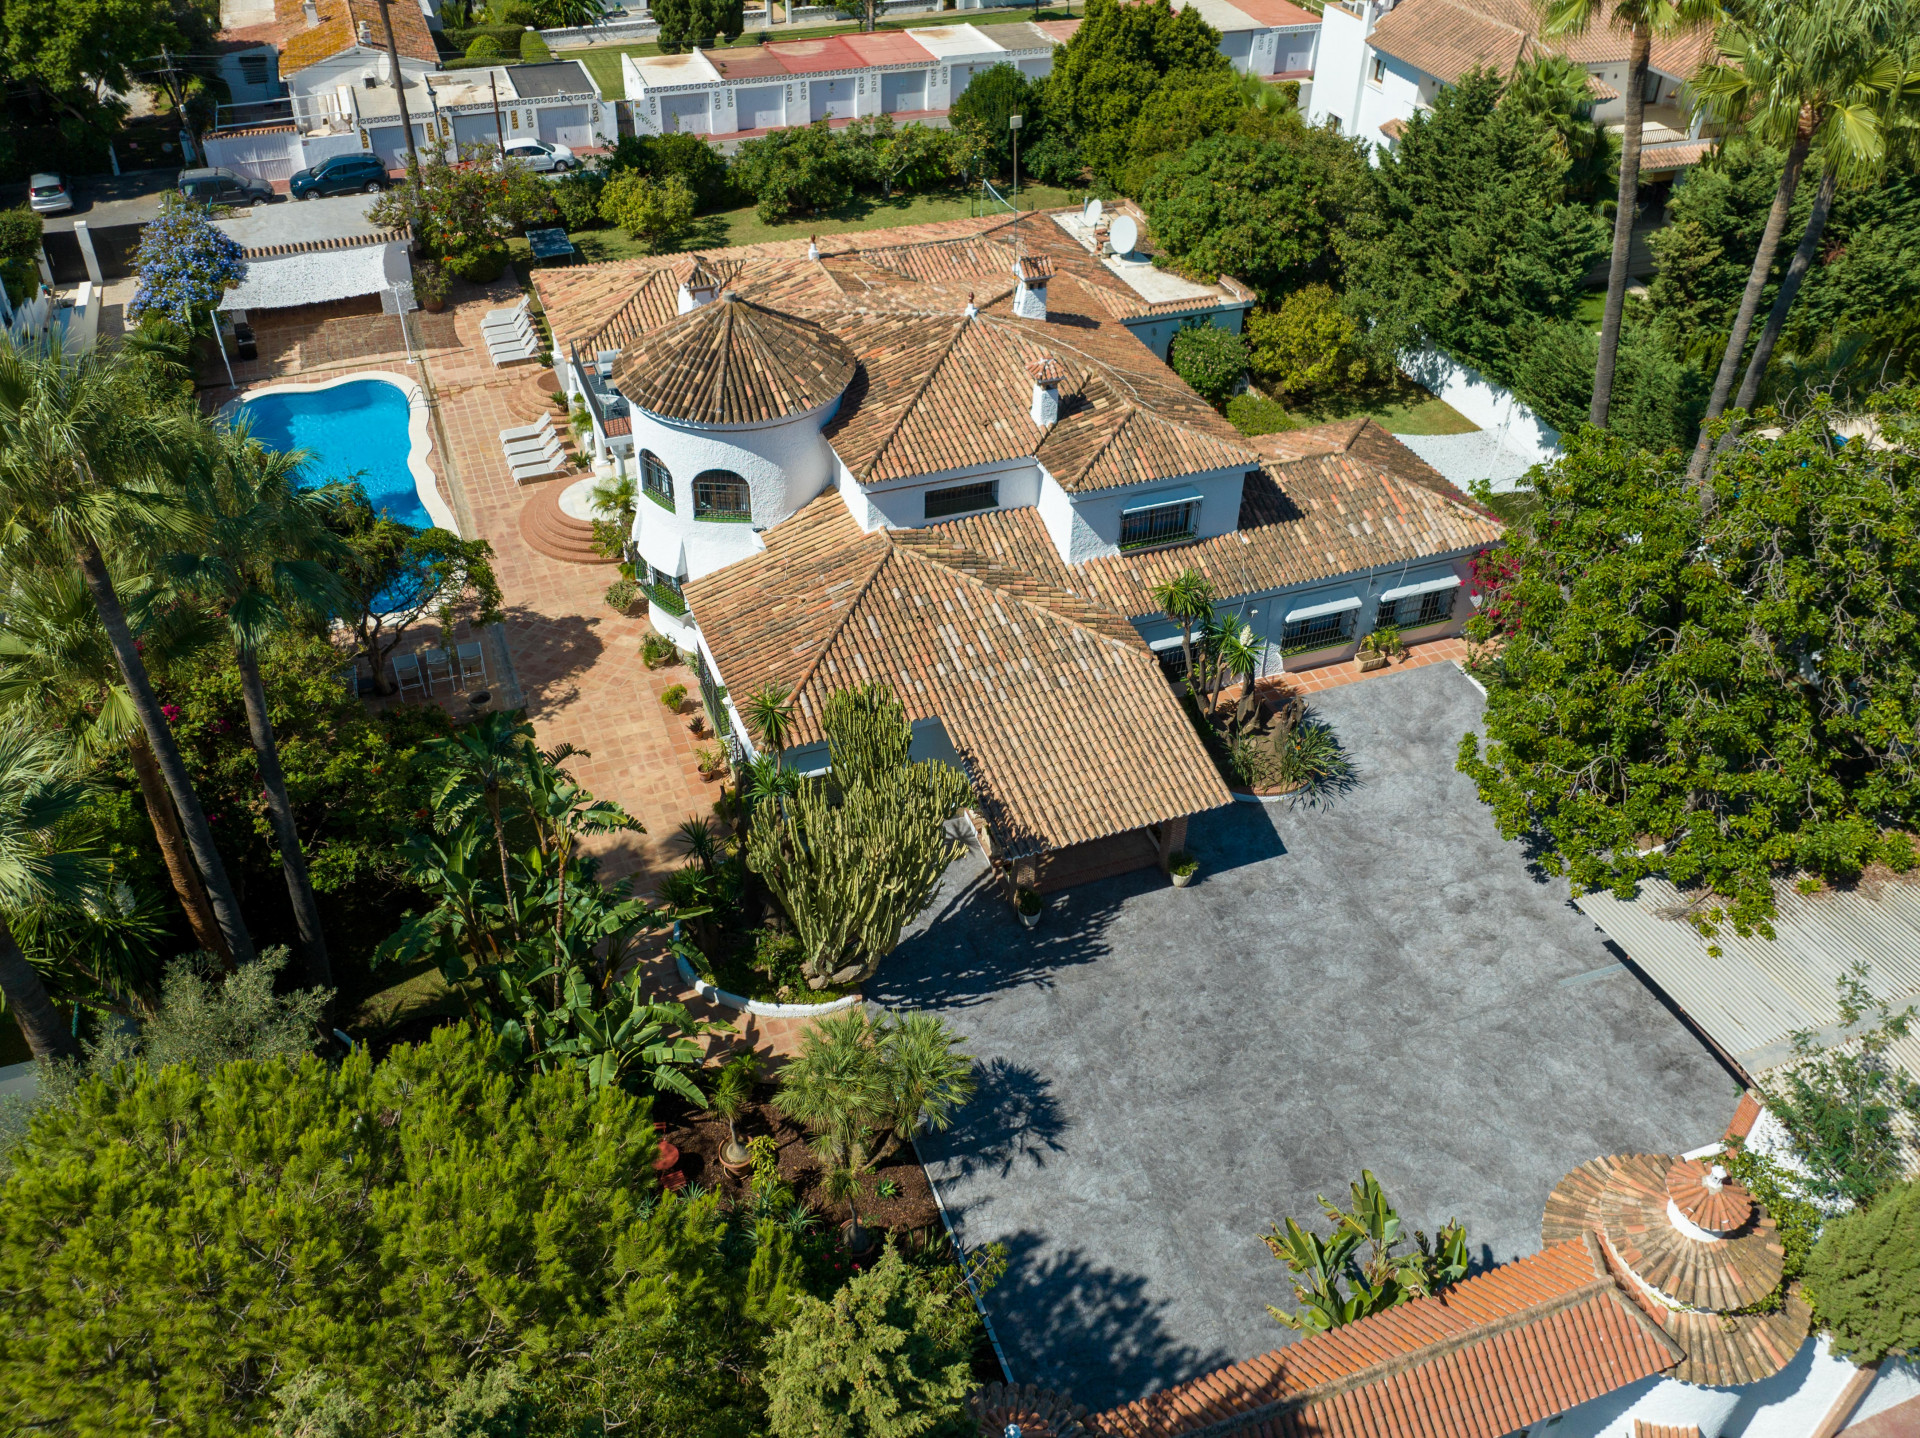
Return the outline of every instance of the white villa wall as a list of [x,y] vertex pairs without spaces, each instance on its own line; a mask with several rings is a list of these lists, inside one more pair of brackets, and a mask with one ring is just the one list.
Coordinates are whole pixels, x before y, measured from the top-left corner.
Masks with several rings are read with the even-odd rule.
[[1559,457],[1560,433],[1542,420],[1509,391],[1498,386],[1475,369],[1433,348],[1401,355],[1400,369],[1485,431],[1499,435],[1503,447],[1531,463],[1539,463]]
[[[839,402],[773,424],[747,427],[700,427],[670,423],[631,406],[634,463],[641,449],[651,450],[666,464],[673,477],[675,506],[672,513],[644,494],[638,499],[633,538],[650,565],[693,580],[764,548],[755,531],[783,522],[831,483],[836,462],[820,430]],[[695,520],[693,483],[699,473],[716,469],[732,471],[747,481],[751,498],[752,524]]]
[[925,495],[929,490],[995,479],[999,482],[999,509],[1030,507],[1038,502],[1041,489],[1041,468],[1028,458],[1005,463],[952,470],[893,484],[862,487],[869,518],[861,520],[868,531],[878,528],[918,528],[943,522],[940,518],[929,522],[925,516]]
[[[389,60],[384,48],[355,45],[327,59],[304,67],[285,76],[284,82],[290,94],[298,96],[317,96],[334,92],[340,85],[361,86],[368,74],[382,83],[390,83]],[[438,71],[438,62],[400,56],[400,67],[404,74],[419,75]]]
[[[1787,1367],[1766,1381],[1735,1388],[1700,1387],[1665,1378],[1644,1380],[1540,1422],[1527,1431],[1530,1438],[1634,1438],[1636,1422],[1698,1428],[1701,1438],[1811,1438],[1857,1370],[1851,1362],[1832,1355],[1825,1336],[1808,1340]],[[1898,1366],[1878,1379],[1868,1397],[1878,1412],[1920,1392],[1911,1369]],[[1865,1402],[1856,1413],[1856,1421],[1870,1410]]]
[[1072,496],[1076,522],[1070,549],[1062,553],[1071,562],[1120,554],[1119,541],[1123,512],[1155,498],[1160,493],[1199,489],[1202,493],[1196,538],[1205,540],[1237,530],[1245,470],[1207,471],[1173,481],[1156,481]]
[[1328,3],[1323,11],[1315,58],[1313,91],[1308,107],[1309,124],[1320,125],[1330,117],[1339,120],[1342,133],[1351,133],[1366,51],[1367,22],[1335,3]]

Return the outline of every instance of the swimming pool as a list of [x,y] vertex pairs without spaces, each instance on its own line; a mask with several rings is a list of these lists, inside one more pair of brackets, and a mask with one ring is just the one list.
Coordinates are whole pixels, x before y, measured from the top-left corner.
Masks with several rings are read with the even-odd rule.
[[426,455],[430,448],[424,404],[417,385],[401,376],[361,374],[323,383],[275,386],[246,396],[235,408],[234,418],[250,422],[252,435],[276,451],[305,450],[310,457],[301,472],[302,482],[313,486],[337,480],[362,483],[375,510],[416,528],[456,528],[453,516],[439,494]]

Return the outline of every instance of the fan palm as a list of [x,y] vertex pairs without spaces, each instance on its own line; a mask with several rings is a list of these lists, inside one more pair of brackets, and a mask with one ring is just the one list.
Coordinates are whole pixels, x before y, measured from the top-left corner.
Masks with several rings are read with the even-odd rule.
[[325,617],[339,601],[339,585],[329,564],[338,563],[343,547],[325,526],[325,500],[299,487],[295,474],[305,454],[270,450],[240,429],[210,427],[179,469],[185,500],[197,520],[189,544],[166,557],[164,566],[176,580],[214,606],[223,619],[238,669],[251,739],[311,984],[330,988],[332,979],[324,934],[269,712],[259,661],[261,644],[299,623]]
[[[1901,41],[1907,0],[1745,0],[1728,10],[1717,37],[1724,61],[1705,67],[1693,82],[1699,109],[1708,119],[1724,124],[1739,123],[1763,143],[1786,146],[1787,158],[1713,386],[1705,416],[1710,422],[1724,414],[1807,158],[1816,149],[1837,171],[1877,162],[1884,148],[1883,114],[1904,91],[1904,68],[1892,58],[1891,46]],[[1696,482],[1704,475],[1711,452],[1705,425],[1688,471]]]
[[[57,736],[33,730],[20,714],[0,722],[0,908],[16,910],[52,902],[75,903],[91,898],[99,878],[97,861],[87,851],[60,847],[53,837],[57,829],[77,812],[86,797],[85,786],[72,776],[67,748]],[[78,1046],[55,1010],[40,977],[24,955],[9,925],[0,919],[0,991],[37,1059],[75,1057]]]
[[1196,626],[1206,624],[1212,617],[1215,596],[1210,583],[1199,571],[1189,568],[1174,578],[1153,587],[1151,595],[1169,619],[1180,625],[1182,653],[1189,690],[1193,693],[1193,637]]
[[[77,570],[26,568],[15,576],[0,616],[0,707],[58,719],[78,755],[92,756],[125,745],[168,876],[198,945],[231,962],[152,749],[140,727],[91,596]],[[150,578],[113,566],[113,580],[124,601],[143,659],[151,667],[181,659],[217,640],[217,631],[203,610],[187,604],[171,604]]]
[[179,502],[168,473],[168,461],[192,449],[202,423],[190,413],[154,412],[141,395],[127,364],[115,351],[96,348],[71,356],[58,346],[33,348],[0,343],[0,544],[15,565],[35,561],[77,569],[95,605],[134,713],[153,752],[232,959],[249,963],[255,954],[229,877],[142,658],[106,556],[135,537],[176,538],[192,530],[192,517]]
[[1623,316],[1633,224],[1635,219],[1644,128],[1645,94],[1653,38],[1677,34],[1708,21],[1719,7],[1710,0],[1546,0],[1540,34],[1548,41],[1584,35],[1604,13],[1610,26],[1628,34],[1629,50],[1624,98],[1625,120],[1619,169],[1616,213],[1606,297],[1589,422],[1600,428],[1607,424]]

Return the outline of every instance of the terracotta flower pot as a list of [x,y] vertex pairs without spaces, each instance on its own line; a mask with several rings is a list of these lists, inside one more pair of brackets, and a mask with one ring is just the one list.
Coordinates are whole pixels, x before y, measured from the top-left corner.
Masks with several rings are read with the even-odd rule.
[[1390,662],[1390,656],[1383,653],[1364,653],[1357,656],[1358,667],[1361,673],[1370,672],[1387,667]]

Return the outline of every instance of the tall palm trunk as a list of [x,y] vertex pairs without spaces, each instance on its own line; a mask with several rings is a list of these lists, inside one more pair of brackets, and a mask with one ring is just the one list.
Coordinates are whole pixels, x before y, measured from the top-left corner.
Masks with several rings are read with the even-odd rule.
[[255,956],[236,898],[202,808],[193,789],[171,730],[162,713],[98,545],[89,540],[75,557],[94,601],[118,666],[176,808],[219,926],[226,938],[228,951],[237,963],[251,963]]
[[1824,170],[1805,230],[1744,376],[1735,403],[1736,408],[1751,409],[1757,397],[1763,376],[1788,314],[1808,271],[1830,215],[1837,188],[1838,170],[1830,164]]
[[4,921],[0,921],[0,989],[35,1058],[47,1060],[78,1057],[79,1050],[70,1030],[62,1023],[38,973],[25,957]]
[[1646,81],[1650,62],[1651,25],[1644,20],[1632,30],[1625,102],[1625,118],[1613,242],[1589,422],[1602,429],[1607,425],[1622,325],[1643,143]]
[[[1797,134],[1782,174],[1734,324],[1716,378],[1705,419],[1717,419],[1724,413],[1765,284],[1784,229],[1811,140],[1811,127],[1803,123]],[[1689,468],[1688,479],[1698,482],[1705,474],[1711,446],[1704,425]]]
[[256,652],[244,646],[235,648],[252,745],[265,792],[270,819],[281,854],[284,873],[307,965],[309,982],[316,987],[331,988],[333,980],[323,932],[269,716]]
[[193,864],[174,806],[144,732],[135,729],[128,746],[143,800],[173,887],[185,913],[196,942],[231,969],[233,961]]

